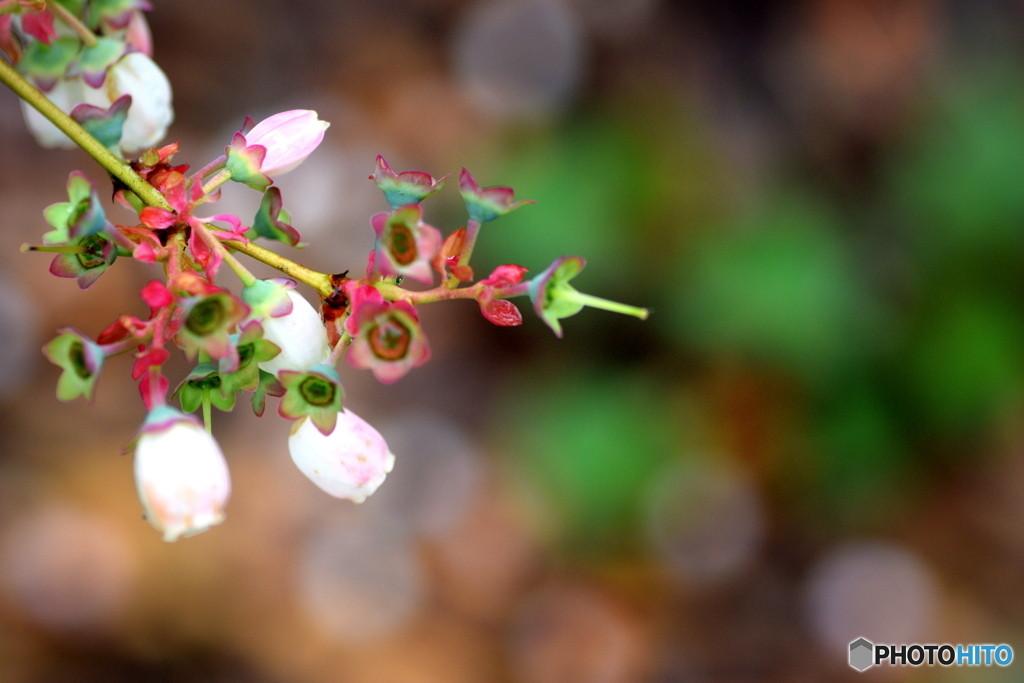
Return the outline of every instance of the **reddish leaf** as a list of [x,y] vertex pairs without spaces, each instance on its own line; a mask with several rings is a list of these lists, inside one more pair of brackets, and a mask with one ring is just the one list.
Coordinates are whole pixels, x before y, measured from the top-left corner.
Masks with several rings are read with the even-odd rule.
[[111,324],[100,333],[97,338],[97,343],[101,345],[107,345],[123,339],[128,336],[128,330],[120,319]]
[[158,309],[173,303],[173,296],[164,284],[156,279],[148,283],[142,288],[141,293],[143,301],[149,305],[151,309]]
[[159,207],[145,207],[139,215],[140,220],[143,225],[152,229],[165,229],[170,227],[176,223],[178,217],[175,213]]
[[473,278],[473,271],[471,267],[467,265],[451,265],[451,274],[457,279],[462,282],[470,282]]
[[463,227],[453,232],[446,238],[437,254],[432,261],[432,265],[443,277],[447,277],[447,267],[454,264],[450,262],[452,257],[456,257],[461,253],[464,246],[466,234],[466,229]]

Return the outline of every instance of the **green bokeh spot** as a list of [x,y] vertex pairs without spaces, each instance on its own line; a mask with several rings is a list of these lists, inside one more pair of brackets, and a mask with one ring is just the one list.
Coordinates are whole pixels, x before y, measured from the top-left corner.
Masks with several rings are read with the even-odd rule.
[[1024,175],[1024,128],[1021,124],[1024,98],[1019,85],[1024,74],[1014,71],[1003,73],[982,70],[967,77],[954,78],[935,112],[916,129],[916,139],[906,154],[893,159],[891,185],[893,196],[905,211],[917,233],[916,245],[926,256],[961,263],[966,250],[997,254],[1005,250],[1017,260],[1024,251],[1024,194],[1020,188],[1020,180]]
[[574,378],[572,382],[564,381],[565,375],[555,373],[558,379],[551,383],[535,382],[525,399],[516,402],[520,407],[509,424],[514,425],[514,451],[522,458],[513,465],[543,497],[547,507],[555,513],[570,540],[597,547],[630,538],[635,530],[652,476],[669,457],[672,443],[667,410],[658,395],[660,390],[644,378],[595,375]]
[[692,249],[676,271],[685,274],[670,294],[683,304],[663,303],[679,336],[707,352],[740,356],[789,367],[814,383],[828,378],[871,347],[877,340],[878,307],[849,257],[849,248],[840,237],[834,217],[821,207],[799,197],[785,197],[768,204],[747,220],[714,232]]
[[908,350],[910,357],[907,362],[911,384],[924,410],[930,429],[946,435],[985,426],[1020,397],[1024,384],[1024,326],[1021,322],[1019,308],[991,297],[965,296],[946,303],[924,322]]
[[815,466],[819,476],[815,492],[819,504],[828,510],[828,519],[858,529],[890,519],[909,498],[909,490],[919,478],[912,475],[903,438],[894,419],[894,411],[875,388],[865,383],[846,387],[844,391],[833,396],[819,409],[812,426]]

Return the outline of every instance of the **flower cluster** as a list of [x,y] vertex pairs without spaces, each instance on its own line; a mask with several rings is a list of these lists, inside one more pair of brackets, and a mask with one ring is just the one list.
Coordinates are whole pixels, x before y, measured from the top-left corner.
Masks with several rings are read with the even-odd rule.
[[[20,0],[10,4],[10,13],[0,14],[0,46],[18,67],[58,108],[69,114],[106,146],[130,153],[139,152],[161,141],[173,119],[170,82],[153,60],[150,32],[142,11],[149,6],[145,0],[91,3],[84,17],[78,17],[62,3]],[[24,101],[22,106],[27,125],[43,147],[74,148],[77,144]]]
[[[396,173],[380,155],[372,176],[390,208],[369,219],[374,238],[362,276],[321,274],[255,244],[259,238],[299,246],[300,238],[273,178],[298,166],[321,142],[328,126],[311,110],[289,110],[255,123],[248,116],[219,156],[195,171],[175,161],[177,143],[157,147],[171,118],[169,85],[152,60],[141,0],[89,4],[84,17],[62,4],[19,0],[0,15],[0,46],[25,77],[0,61],[0,79],[25,98],[28,127],[44,146],[81,145],[112,175],[114,199],[136,216],[125,224],[111,223],[97,190],[81,172],[70,173],[66,200],[48,206],[43,215],[51,228],[31,250],[55,253],[49,271],[88,289],[119,258],[158,267],[161,275],[140,289],[148,316],[122,315],[92,339],[69,327],[44,347],[45,356],[62,370],[57,389],[59,399],[91,398],[108,357],[132,354],[131,372],[148,413],[134,442],[137,489],[148,520],[170,541],[204,530],[222,521],[231,488],[226,458],[211,433],[212,409],[232,411],[241,395],[261,417],[270,396],[278,399],[278,415],[293,422],[287,448],[299,470],[327,494],[361,503],[379,487],[396,461],[380,434],[347,408],[338,364],[370,370],[380,382],[391,384],[430,359],[430,348],[417,307],[442,300],[471,299],[487,321],[503,327],[522,324],[522,315],[510,298],[528,295],[538,316],[561,337],[560,321],[589,305],[644,318],[647,311],[580,293],[567,283],[584,268],[582,257],[561,257],[531,280],[525,267],[506,263],[476,282],[470,259],[482,226],[529,202],[514,202],[511,187],[481,188],[465,168],[459,175],[459,189],[467,207],[467,223],[446,236],[423,220],[422,201],[442,189],[445,181],[415,170]],[[260,208],[249,222],[233,214],[207,214],[203,206],[216,202],[228,180],[262,193]],[[165,370],[175,348],[196,365],[172,390]],[[290,278],[258,280],[238,259],[240,253],[275,267]],[[141,151],[131,162],[93,152],[96,139],[113,154]],[[320,298],[320,312],[297,289],[299,282],[310,287]],[[242,282],[236,293],[222,281],[223,265]],[[414,291],[401,286],[406,278],[422,285]]]

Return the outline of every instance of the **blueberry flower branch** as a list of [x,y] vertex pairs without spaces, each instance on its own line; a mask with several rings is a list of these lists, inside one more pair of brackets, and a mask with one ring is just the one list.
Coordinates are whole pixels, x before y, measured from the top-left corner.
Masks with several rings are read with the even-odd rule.
[[[255,243],[259,239],[275,240],[296,248],[304,245],[273,179],[301,164],[319,146],[329,125],[308,109],[286,110],[256,123],[248,116],[220,155],[188,176],[189,165],[174,162],[178,143],[157,147],[173,118],[169,82],[150,56],[150,36],[141,12],[146,0],[106,3],[64,4],[0,0],[0,14],[22,14],[13,31],[11,17],[0,17],[0,48],[11,62],[0,60],[0,80],[21,97],[27,126],[43,147],[79,146],[105,169],[113,182],[113,200],[137,215],[129,225],[113,225],[93,183],[79,170],[69,174],[66,200],[49,205],[42,214],[50,227],[39,246],[24,245],[21,250],[54,253],[49,272],[88,288],[120,257],[159,267],[163,275],[140,288],[149,316],[122,315],[92,339],[68,327],[43,348],[45,356],[62,370],[57,386],[58,399],[91,398],[106,357],[135,351],[131,374],[148,414],[135,438],[135,477],[145,516],[169,542],[221,523],[231,486],[225,459],[213,436],[212,409],[233,410],[239,394],[250,393],[253,413],[263,417],[268,397],[279,397],[277,414],[293,422],[287,448],[295,464],[313,483],[332,496],[361,502],[382,483],[396,460],[379,434],[346,407],[339,364],[370,370],[381,383],[395,383],[432,357],[418,305],[460,299],[475,301],[487,322],[506,327],[523,324],[522,313],[509,299],[528,296],[538,316],[561,338],[561,321],[588,306],[646,319],[648,310],[579,292],[569,283],[586,265],[580,256],[563,256],[529,280],[525,266],[505,264],[479,279],[470,263],[483,226],[532,201],[514,201],[511,187],[481,187],[465,168],[458,182],[468,215],[466,226],[447,234],[423,221],[422,202],[442,189],[448,176],[437,178],[419,171],[395,172],[381,155],[371,176],[390,208],[369,218],[374,237],[364,274],[320,273]],[[259,209],[248,223],[234,214],[196,215],[199,208],[216,203],[229,180],[262,194]],[[196,365],[171,393],[165,372],[174,346]],[[258,279],[236,256],[242,253],[283,273],[287,278]],[[217,279],[225,263],[243,283],[237,294]],[[319,294],[319,311],[295,288],[300,281]],[[74,29],[56,38],[54,16]],[[404,279],[419,281],[426,289],[412,292],[401,286]],[[142,154],[130,162],[118,155],[127,151]],[[176,399],[183,412],[169,406]]]

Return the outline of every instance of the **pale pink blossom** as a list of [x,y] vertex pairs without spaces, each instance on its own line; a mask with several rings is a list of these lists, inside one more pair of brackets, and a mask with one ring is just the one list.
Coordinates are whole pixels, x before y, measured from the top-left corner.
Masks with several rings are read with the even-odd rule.
[[293,430],[288,444],[291,457],[302,473],[328,494],[361,503],[378,488],[393,467],[395,459],[381,435],[357,415],[346,409],[339,412],[334,430],[328,435],[322,434],[311,419],[302,419]]
[[310,110],[292,110],[276,114],[261,121],[244,136],[247,146],[260,145],[266,148],[266,153],[259,171],[269,177],[278,176],[294,169],[306,159],[320,144],[330,123],[318,120],[317,112]]

